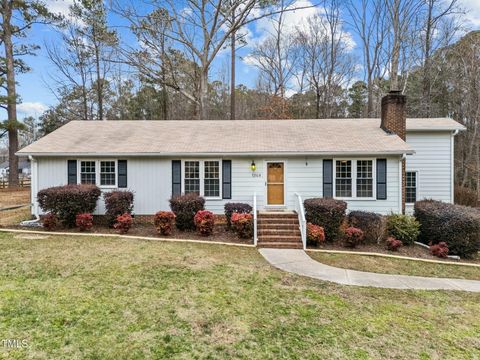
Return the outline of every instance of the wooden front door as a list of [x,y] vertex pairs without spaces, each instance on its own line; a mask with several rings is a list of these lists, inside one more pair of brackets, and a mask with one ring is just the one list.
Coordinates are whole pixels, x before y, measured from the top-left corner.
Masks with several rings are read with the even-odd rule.
[[267,165],[267,205],[284,205],[284,162],[268,162]]

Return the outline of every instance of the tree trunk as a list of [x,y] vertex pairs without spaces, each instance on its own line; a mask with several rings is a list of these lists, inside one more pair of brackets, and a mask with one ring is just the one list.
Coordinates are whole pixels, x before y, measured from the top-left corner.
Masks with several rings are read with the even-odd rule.
[[400,53],[400,0],[395,0],[393,6],[394,8],[392,9],[393,13],[392,23],[393,35],[393,44],[391,58],[391,62],[390,77],[391,79],[390,90],[394,91],[399,90],[398,77],[398,73]]
[[9,187],[18,187],[18,157],[15,155],[18,150],[18,132],[16,106],[16,91],[15,76],[14,59],[12,37],[11,20],[12,12],[11,1],[4,1],[3,28],[3,36],[5,51],[7,86],[7,105],[8,127],[9,149]]
[[[236,113],[235,94],[235,61],[236,43],[235,45],[236,36],[235,32],[232,33],[231,46],[231,79],[230,92],[231,90],[230,99],[230,118],[231,120],[235,120],[236,116],[235,111]],[[233,20],[234,22],[234,17]]]
[[96,64],[97,82],[96,90],[97,90],[98,113],[97,117],[99,121],[104,119],[103,112],[103,79],[101,75],[99,46],[96,42],[94,37],[95,46],[94,44],[95,50],[95,60]]
[[165,37],[162,33],[161,40],[162,64],[161,74],[162,78],[162,116],[163,120],[167,120],[168,118],[168,95],[166,85],[166,76],[165,67],[163,62],[165,61]]
[[432,17],[433,5],[431,2],[429,5],[428,12],[425,37],[425,48],[423,72],[423,103],[424,109],[422,109],[425,117],[429,118],[431,115],[431,63],[430,58],[432,23]]
[[204,120],[208,119],[208,69],[204,66],[203,70],[200,75],[200,79],[199,100],[199,118],[200,120]]

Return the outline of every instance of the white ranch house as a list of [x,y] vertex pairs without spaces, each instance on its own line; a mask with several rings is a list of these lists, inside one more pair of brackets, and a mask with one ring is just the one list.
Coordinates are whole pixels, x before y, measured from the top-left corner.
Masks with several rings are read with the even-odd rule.
[[[32,212],[36,215],[41,212],[36,201],[36,193],[43,188],[74,183],[95,183],[104,191],[115,189],[129,189],[135,193],[134,212],[139,215],[150,215],[160,210],[168,210],[170,196],[195,191],[206,198],[206,209],[222,214],[226,202],[243,202],[253,204],[255,194],[257,210],[281,209],[292,210],[298,209],[300,198],[329,197],[346,200],[349,210],[357,209],[385,214],[411,211],[413,202],[425,197],[453,203],[453,156],[454,136],[465,127],[450,118],[404,118],[405,97],[397,93],[391,93],[382,100],[382,119],[251,120],[165,121],[73,121],[18,152],[19,156],[28,156],[32,163]],[[96,212],[101,215],[104,210],[103,200],[99,200]]]

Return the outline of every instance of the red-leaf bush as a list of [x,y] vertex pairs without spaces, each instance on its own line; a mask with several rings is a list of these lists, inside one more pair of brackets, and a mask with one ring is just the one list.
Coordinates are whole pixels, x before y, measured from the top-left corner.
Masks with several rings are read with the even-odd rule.
[[252,208],[249,204],[243,203],[226,203],[224,207],[224,211],[226,218],[227,225],[227,229],[230,230],[232,229],[231,218],[232,214],[235,213],[248,213],[248,214],[252,212]]
[[110,192],[104,193],[103,197],[105,202],[105,209],[106,207],[105,215],[107,216],[110,226],[112,226],[116,220],[117,216],[127,213],[131,214],[133,210],[134,204],[134,196],[132,192],[128,191],[112,191]]
[[234,230],[240,238],[247,239],[253,237],[253,215],[245,213],[233,213],[231,217],[231,222]]
[[197,212],[204,209],[205,199],[201,197],[194,193],[188,193],[190,194],[174,196],[170,200],[170,206],[171,210],[175,213],[176,219],[175,224],[178,229],[183,231],[186,230],[195,230],[196,228],[194,221],[194,217]]
[[446,203],[432,200],[423,200],[415,202],[415,209],[414,213],[417,220],[420,224],[420,232],[419,241],[425,244],[429,244],[430,242],[434,245],[441,242],[446,242],[449,249],[449,253],[455,255],[466,258],[474,257],[480,250],[480,210],[474,208]]
[[364,242],[372,244],[377,244],[381,242],[384,238],[386,230],[386,221],[385,217],[380,214],[375,213],[371,212],[361,211],[351,211],[348,215],[347,219],[348,221],[348,225],[354,227],[361,229],[364,233]]
[[130,229],[133,223],[133,219],[130,213],[125,213],[116,217],[116,223],[114,224],[114,228],[118,230],[121,234],[127,234]]
[[349,227],[345,230],[344,237],[344,245],[347,247],[354,248],[361,244],[364,239],[364,234],[362,230],[358,228],[354,227]]
[[309,223],[307,223],[307,240],[309,244],[317,246],[324,242],[325,240],[325,235],[323,227]]
[[430,245],[430,250],[431,254],[437,257],[443,258],[447,258],[449,253],[449,249],[447,243],[445,242],[440,242],[440,243],[432,245]]
[[160,211],[155,214],[154,219],[154,224],[157,231],[158,232],[162,235],[170,235],[172,230],[173,224],[175,220],[175,215],[173,212],[169,211]]
[[403,247],[403,243],[402,241],[390,236],[391,237],[388,237],[385,243],[388,250],[393,251],[397,251],[402,245]]
[[43,226],[46,230],[50,231],[55,229],[58,223],[58,220],[56,215],[50,212],[50,213],[45,214],[42,218],[42,222]]
[[307,222],[323,227],[325,232],[326,240],[331,242],[341,238],[341,226],[344,220],[347,207],[347,202],[337,200],[330,198],[312,198],[304,201],[305,210],[306,214],[305,214]]
[[78,214],[76,217],[76,226],[82,231],[90,230],[93,226],[93,215],[89,213],[81,213],[83,214]]
[[65,225],[71,227],[75,226],[76,222],[76,215],[83,213],[93,213],[96,207],[97,201],[102,193],[96,185],[66,185],[64,186],[52,187],[39,191],[37,195],[38,202],[42,210],[46,212],[50,212],[56,215],[59,220]]
[[194,219],[195,225],[197,230],[200,234],[204,236],[208,236],[212,234],[213,233],[214,225],[214,214],[211,212],[207,210],[200,210],[195,214]]

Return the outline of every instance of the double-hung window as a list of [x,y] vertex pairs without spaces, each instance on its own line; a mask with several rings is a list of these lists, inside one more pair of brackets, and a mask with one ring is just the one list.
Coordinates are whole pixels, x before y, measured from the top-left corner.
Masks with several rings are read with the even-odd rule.
[[340,198],[357,198],[370,199],[374,197],[374,161],[369,159],[347,160],[335,160],[335,197]]
[[417,199],[417,172],[413,171],[407,171],[405,175],[406,177],[405,198],[405,202],[411,204],[415,203]]
[[116,160],[79,160],[80,184],[93,184],[97,185],[101,187],[115,187],[117,184],[117,164]]
[[96,161],[81,161],[80,164],[80,183],[83,184],[96,184]]
[[373,160],[357,160],[357,173],[356,190],[357,188],[356,196],[360,198],[369,198],[373,197]]
[[187,160],[183,162],[183,192],[186,194],[191,193],[195,193],[208,198],[221,198],[221,161],[217,160]]
[[184,172],[185,176],[184,183],[185,188],[184,190],[185,194],[191,193],[195,193],[200,195],[200,161],[185,161]]

